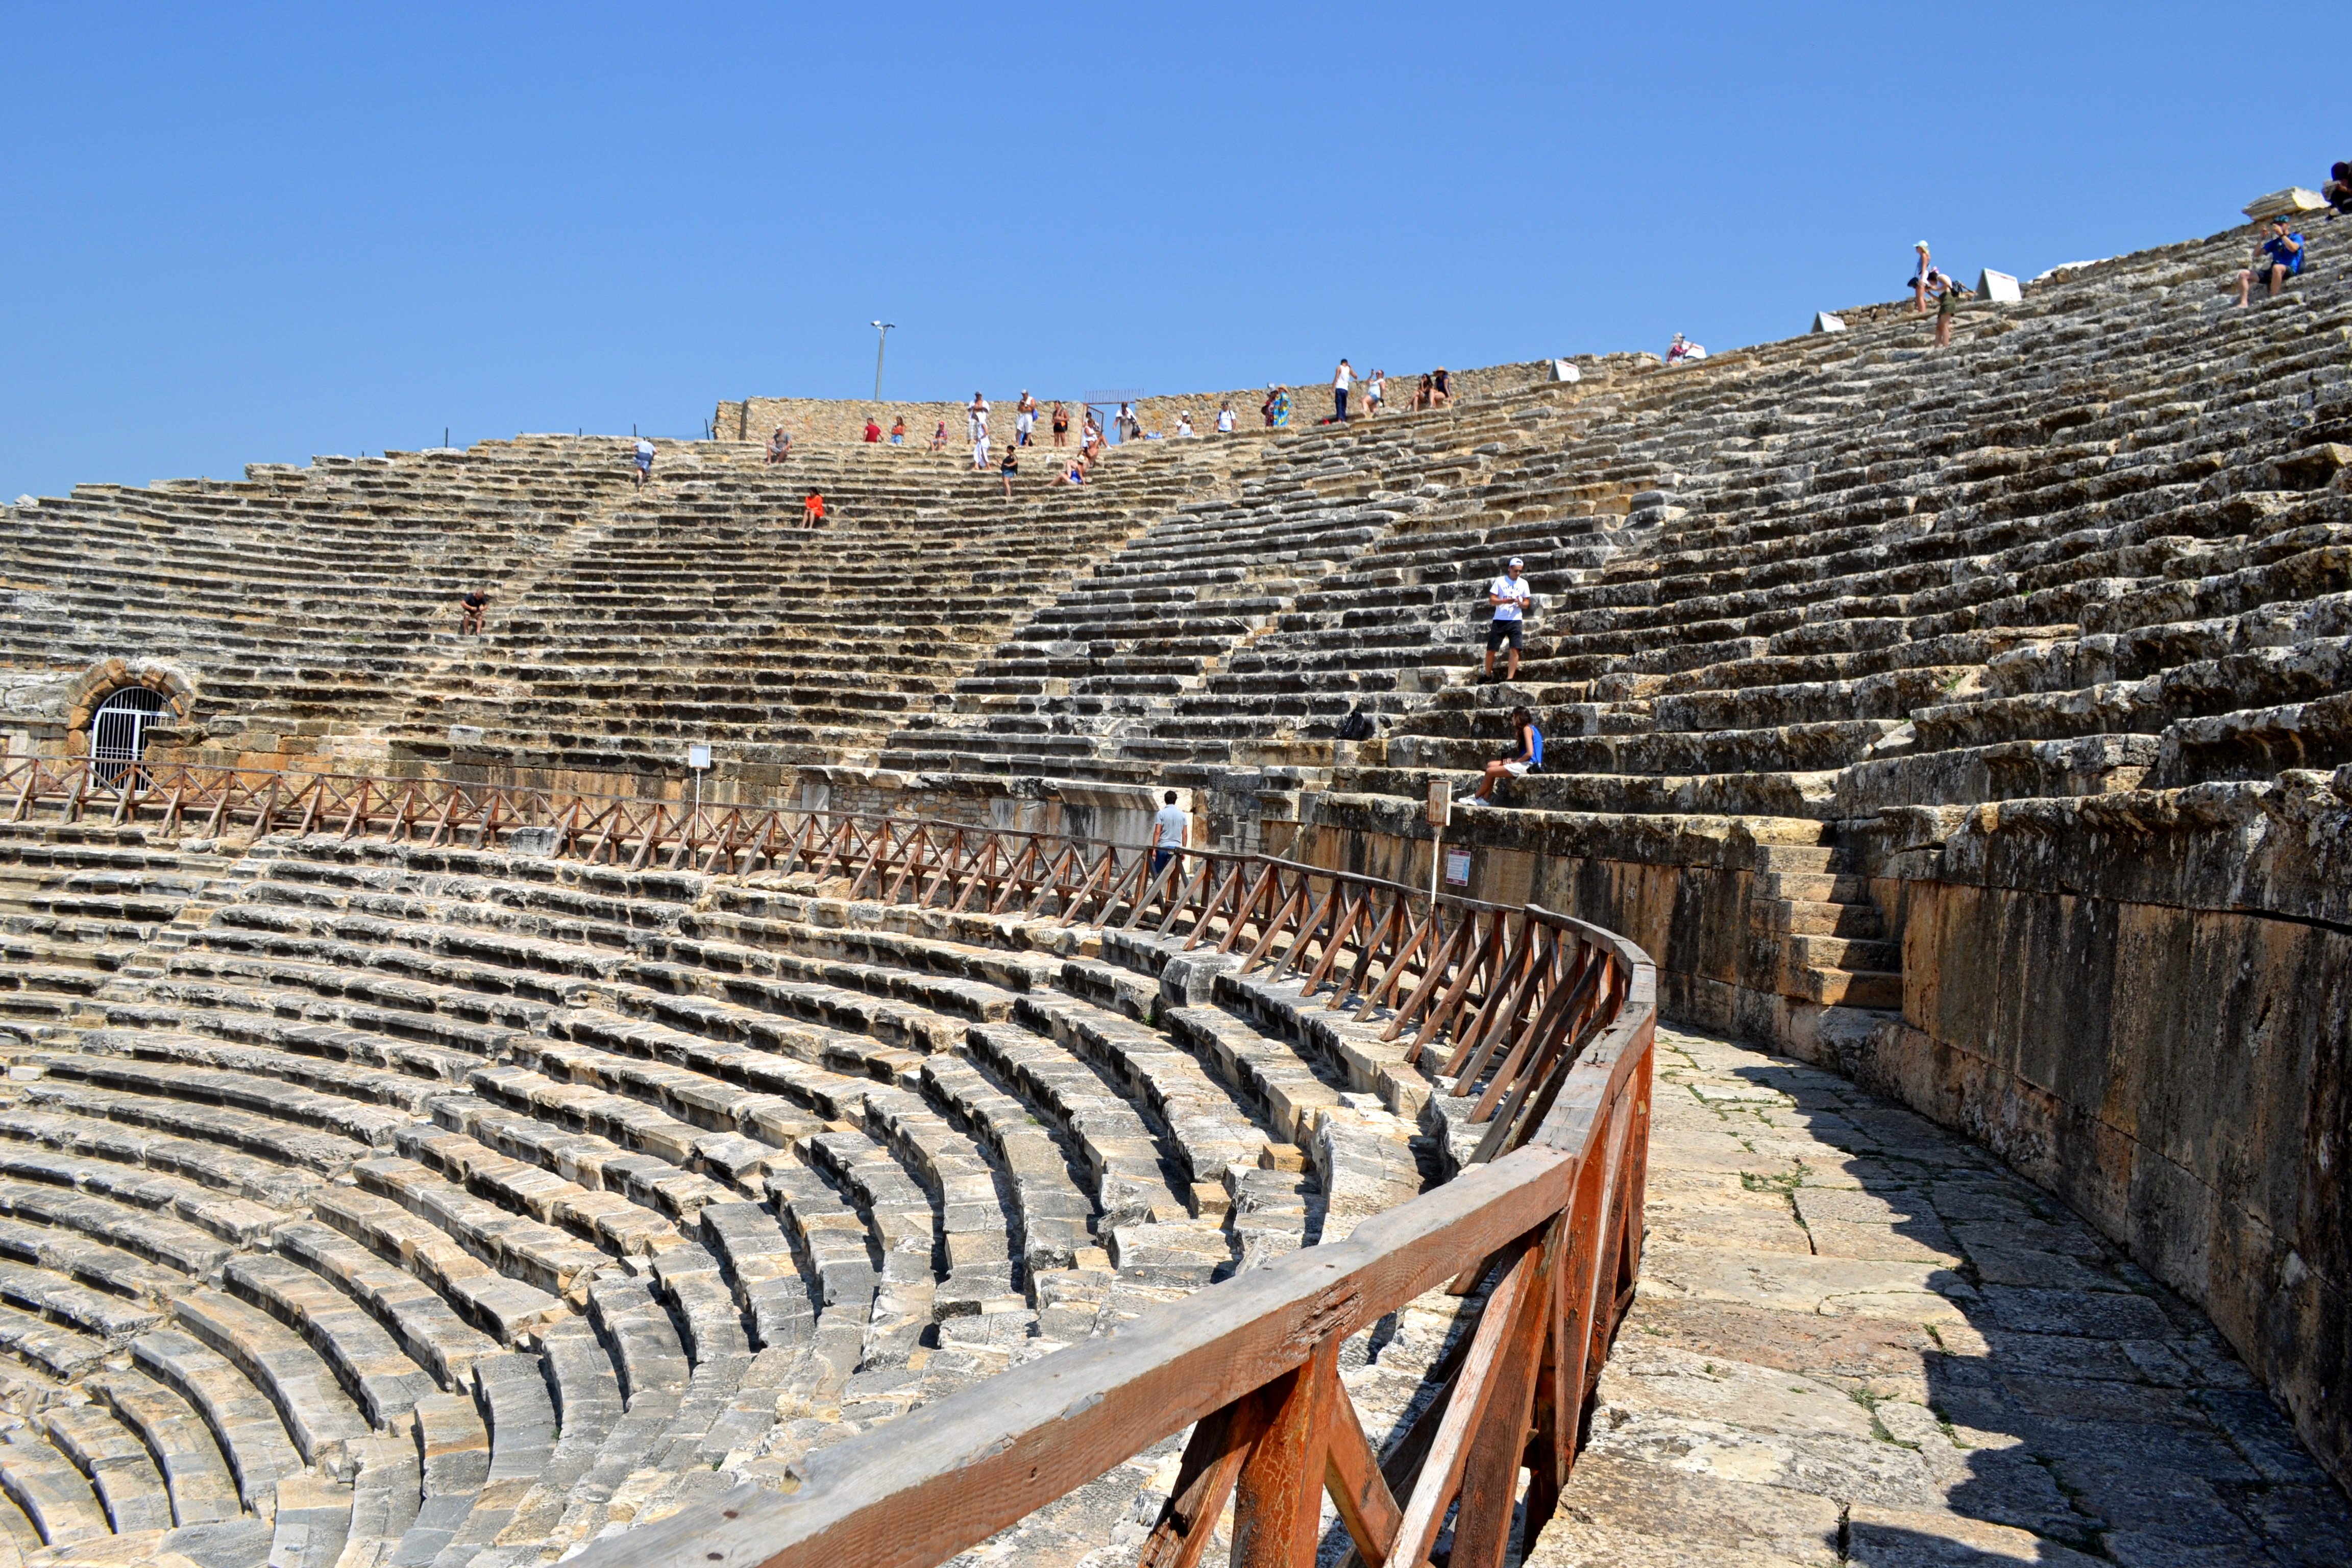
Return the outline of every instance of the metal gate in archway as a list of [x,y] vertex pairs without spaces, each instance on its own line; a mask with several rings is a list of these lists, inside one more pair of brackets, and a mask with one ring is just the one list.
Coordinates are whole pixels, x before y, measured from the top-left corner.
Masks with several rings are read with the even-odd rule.
[[93,780],[108,787],[140,787],[142,781],[136,776],[146,731],[168,720],[168,700],[163,693],[144,687],[131,687],[107,696],[93,713],[89,731]]

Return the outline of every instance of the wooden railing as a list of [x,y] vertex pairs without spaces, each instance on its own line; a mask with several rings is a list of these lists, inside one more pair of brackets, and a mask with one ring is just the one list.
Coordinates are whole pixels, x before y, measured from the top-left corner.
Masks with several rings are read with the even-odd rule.
[[[787,1491],[750,1487],[590,1548],[582,1568],[710,1568],[710,1564],[928,1568],[1191,1426],[1176,1488],[1144,1550],[1143,1568],[1190,1568],[1233,1500],[1234,1563],[1311,1564],[1328,1490],[1363,1563],[1418,1568],[1452,1520],[1451,1568],[1496,1568],[1509,1545],[1522,1467],[1530,1539],[1569,1474],[1583,1410],[1638,1267],[1655,986],[1651,962],[1623,938],[1547,910],[1437,898],[1394,882],[1265,857],[1185,850],[1160,857],[1097,840],[911,818],[666,802],[490,785],[146,764],[110,780],[80,763],[23,760],[0,767],[7,820],[154,822],[169,832],[285,831],[516,848],[632,868],[811,872],[845,897],[1045,918],[1148,933],[1180,951],[1226,954],[1240,975],[1299,984],[1296,1005],[1342,1009],[1427,1064],[1485,1131],[1463,1174],[1333,1243],[1308,1248],[1136,1319],[1115,1337],[1069,1348],[793,1464]],[[1340,1344],[1425,1291],[1449,1282],[1457,1293],[1487,1292],[1475,1327],[1432,1373],[1443,1390],[1383,1458],[1372,1447],[1336,1373]]]

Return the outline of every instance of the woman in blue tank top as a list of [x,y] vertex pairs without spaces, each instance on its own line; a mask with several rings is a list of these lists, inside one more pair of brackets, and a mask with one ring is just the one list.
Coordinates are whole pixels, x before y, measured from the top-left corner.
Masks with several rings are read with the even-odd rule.
[[1513,709],[1510,717],[1515,737],[1514,748],[1485,765],[1484,774],[1471,798],[1486,802],[1496,785],[1505,778],[1521,778],[1541,771],[1544,740],[1528,709],[1523,706]]

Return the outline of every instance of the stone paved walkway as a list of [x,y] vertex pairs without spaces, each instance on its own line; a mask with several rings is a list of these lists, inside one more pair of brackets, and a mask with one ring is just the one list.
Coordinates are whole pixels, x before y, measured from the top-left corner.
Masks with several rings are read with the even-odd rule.
[[1601,1384],[1591,1439],[1559,1510],[1527,1559],[1532,1568],[1665,1565],[2127,1563],[2131,1565],[2352,1564],[2352,1510],[2201,1314],[2131,1265],[2072,1213],[1973,1147],[1836,1076],[1714,1037],[1661,1029],[1649,1178],[1649,1235],[1639,1294]]

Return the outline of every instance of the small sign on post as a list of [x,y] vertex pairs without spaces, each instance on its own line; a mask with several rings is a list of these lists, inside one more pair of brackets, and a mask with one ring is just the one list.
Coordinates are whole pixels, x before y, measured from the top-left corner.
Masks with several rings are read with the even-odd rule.
[[711,747],[706,743],[690,743],[688,748],[688,765],[694,773],[695,783],[693,826],[696,831],[699,829],[700,798],[701,781],[704,774],[712,765]]
[[1470,883],[1472,855],[1467,847],[1455,847],[1444,850],[1444,879],[1448,886],[1466,888]]

